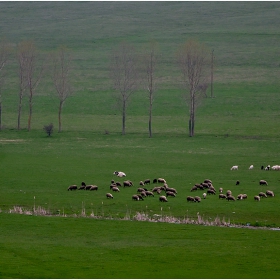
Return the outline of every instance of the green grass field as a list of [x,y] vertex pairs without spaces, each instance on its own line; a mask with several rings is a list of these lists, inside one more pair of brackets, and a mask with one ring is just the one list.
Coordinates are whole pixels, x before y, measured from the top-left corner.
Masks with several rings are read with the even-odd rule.
[[[279,228],[280,192],[280,171],[262,171],[261,166],[280,164],[279,127],[280,82],[279,53],[280,33],[278,29],[280,4],[276,2],[0,2],[0,31],[14,46],[23,40],[33,39],[40,50],[47,54],[64,43],[73,53],[75,95],[66,100],[62,116],[63,133],[57,133],[58,103],[48,77],[43,80],[34,99],[32,130],[27,132],[28,104],[25,96],[22,120],[22,130],[16,131],[18,83],[16,63],[12,56],[7,66],[7,74],[2,92],[2,114],[3,128],[0,132],[0,249],[0,278],[279,278],[279,231],[261,228]],[[148,94],[141,89],[133,95],[128,106],[126,135],[121,135],[121,115],[112,97],[112,84],[109,78],[109,55],[114,46],[124,40],[133,44],[140,53],[152,38],[159,43],[158,88],[154,102],[153,121],[153,138],[148,136]],[[203,42],[215,52],[214,98],[205,98],[196,115],[195,138],[188,137],[188,109],[183,100],[180,85],[180,73],[175,60],[175,54],[180,44],[193,37]],[[137,202],[130,199],[137,189],[140,180],[164,177],[169,186],[178,189],[177,198],[168,198],[168,203],[160,203],[157,196]],[[186,196],[195,194],[189,191],[194,184],[202,182],[205,178],[211,179],[216,189],[232,190],[233,194],[246,193],[248,200],[230,202],[218,199],[218,195],[209,196],[200,203],[187,203]],[[198,216],[209,223],[218,218],[234,225],[252,225],[258,229],[137,221],[133,218],[138,212],[152,217],[171,217],[197,220]],[[115,170],[123,170],[134,184],[131,188],[121,188],[112,201],[105,198]],[[99,186],[98,192],[82,191],[66,191],[70,184],[80,185],[82,181]],[[22,215],[9,213],[16,206],[32,213],[34,208],[46,210],[50,215]],[[254,201],[253,196],[268,189],[274,191],[275,197]],[[54,122],[55,132],[48,138],[42,126]],[[268,186],[259,186],[259,179],[268,180]],[[238,165],[240,170],[230,171],[231,165]],[[256,167],[252,170],[248,169],[251,164]],[[240,186],[235,185],[236,180],[240,180]],[[195,193],[202,196],[202,190]]]

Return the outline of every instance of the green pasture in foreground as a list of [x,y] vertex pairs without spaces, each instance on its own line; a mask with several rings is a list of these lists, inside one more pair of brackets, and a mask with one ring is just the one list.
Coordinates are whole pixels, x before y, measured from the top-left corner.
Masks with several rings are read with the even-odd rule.
[[[0,132],[0,253],[0,278],[279,278],[279,231],[240,228],[210,227],[185,224],[158,223],[131,221],[138,211],[152,217],[171,217],[197,219],[198,215],[204,220],[210,222],[218,218],[232,224],[279,227],[280,193],[280,171],[261,171],[260,166],[280,164],[279,125],[279,42],[279,2],[95,2],[0,2],[0,32],[10,41],[13,48],[23,40],[32,40],[45,55],[64,43],[73,55],[73,83],[76,93],[64,103],[62,118],[62,133],[57,133],[57,117],[58,103],[47,75],[40,84],[34,98],[32,131],[26,132],[28,105],[26,96],[23,103],[22,130],[16,131],[18,79],[15,59],[11,58],[7,65],[5,82],[1,90],[3,128]],[[159,62],[156,74],[158,90],[155,97],[153,115],[153,138],[148,138],[148,95],[141,89],[133,95],[128,106],[126,136],[121,136],[121,116],[112,97],[112,83],[109,78],[109,54],[115,45],[124,40],[134,44],[138,52],[143,52],[145,45],[152,39],[159,43]],[[205,98],[196,115],[195,137],[189,139],[187,131],[188,110],[183,100],[180,85],[180,73],[175,60],[175,54],[179,45],[189,39],[198,39],[215,53],[214,98]],[[168,198],[168,203],[160,203],[157,196],[137,202],[131,199],[141,180],[165,177],[169,186],[178,189],[177,198]],[[200,203],[187,203],[186,195],[202,194],[202,192],[191,193],[189,188],[207,178],[211,179],[216,189],[232,190],[233,194],[246,193],[248,200],[231,202],[219,200],[217,196],[209,196]],[[127,172],[127,179],[134,181],[134,186],[113,194],[115,199],[109,200],[105,197],[115,170]],[[40,207],[53,216],[18,215],[9,213],[16,206],[29,211]],[[99,186],[98,192],[80,191],[66,191],[70,183],[79,185],[82,181]],[[267,189],[274,191],[276,197],[254,201],[253,196]],[[55,132],[48,138],[42,128],[50,122],[54,122]],[[268,180],[268,186],[259,186],[259,179]],[[239,171],[230,171],[231,165],[239,165]],[[92,219],[91,215],[114,219]],[[256,167],[252,170],[247,170],[251,163]],[[235,185],[236,180],[240,180],[240,186]],[[82,219],[83,210],[87,217]]]
[[268,230],[254,230],[235,228],[223,228],[163,223],[99,220],[84,218],[41,217],[6,214],[0,213],[1,229],[0,247],[1,251],[0,266],[0,278],[127,278],[247,278],[279,278],[280,273],[279,264],[279,232]]

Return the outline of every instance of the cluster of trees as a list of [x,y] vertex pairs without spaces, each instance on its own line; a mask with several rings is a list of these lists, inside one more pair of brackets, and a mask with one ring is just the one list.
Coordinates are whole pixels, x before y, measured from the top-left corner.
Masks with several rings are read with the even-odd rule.
[[[115,91],[115,96],[120,109],[122,113],[122,134],[126,134],[126,112],[129,100],[139,87],[139,83],[146,89],[149,100],[149,120],[148,124],[149,136],[152,137],[152,116],[154,96],[157,89],[156,80],[157,82],[156,72],[158,59],[157,46],[155,42],[150,43],[146,50],[145,54],[141,56],[141,67],[139,67],[139,58],[133,46],[126,42],[122,42],[116,48],[112,50],[111,56],[110,75]],[[191,40],[182,45],[177,52],[177,61],[182,74],[182,80],[184,87],[184,96],[189,109],[189,136],[194,136],[195,114],[197,108],[206,92],[209,83],[210,69],[210,64],[209,53],[204,45],[196,41]],[[30,130],[32,117],[33,97],[46,69],[46,63],[38,60],[38,52],[33,41],[23,41],[17,45],[16,55],[18,66],[18,118],[17,129],[21,128],[21,119],[22,101],[24,96],[28,97],[29,110],[28,125],[28,130]],[[71,56],[65,47],[59,47],[57,51],[53,52],[48,59],[51,63],[51,74],[53,85],[59,101],[58,124],[59,128],[58,131],[62,132],[62,123],[61,118],[63,105],[66,100],[73,92],[70,80],[70,74],[72,63]],[[2,126],[2,110],[1,91],[4,80],[3,68],[7,62],[9,54],[9,44],[3,41],[0,45],[0,130]]]
[[[118,95],[117,96],[122,113],[122,133],[125,134],[126,109],[130,96],[136,91],[138,82],[144,83],[144,88],[147,88],[149,100],[149,121],[148,125],[149,129],[149,136],[152,137],[152,111],[154,95],[156,88],[156,80],[155,73],[157,65],[156,44],[152,42],[149,46],[145,55],[141,59],[143,66],[141,73],[145,74],[139,79],[136,64],[137,66],[137,56],[132,46],[125,42],[123,42],[113,51],[112,56],[111,75],[114,82],[114,87]],[[182,45],[177,52],[177,61],[182,73],[182,80],[185,92],[184,96],[189,108],[189,136],[194,136],[195,118],[195,113],[197,108],[201,101],[203,96],[206,96],[206,91],[209,84],[210,68],[212,69],[209,57],[209,53],[204,45],[196,41],[191,40]],[[211,85],[213,78],[213,71],[211,71]],[[213,63],[213,52],[212,54],[212,65]]]
[[[21,130],[21,118],[23,99],[26,95],[28,98],[29,110],[27,127],[29,132],[31,129],[33,103],[33,98],[36,93],[37,88],[43,76],[47,69],[46,61],[51,61],[51,69],[50,73],[56,94],[59,100],[59,110],[58,114],[59,132],[62,132],[62,123],[61,118],[63,105],[67,98],[71,95],[73,91],[70,80],[71,61],[72,61],[69,51],[63,46],[59,47],[57,51],[51,53],[45,61],[40,61],[40,55],[33,41],[23,41],[18,44],[15,55],[18,67],[18,106],[17,129]],[[9,43],[3,40],[0,44],[0,130],[2,127],[2,90],[5,80],[4,67],[7,63],[10,55],[10,50]]]

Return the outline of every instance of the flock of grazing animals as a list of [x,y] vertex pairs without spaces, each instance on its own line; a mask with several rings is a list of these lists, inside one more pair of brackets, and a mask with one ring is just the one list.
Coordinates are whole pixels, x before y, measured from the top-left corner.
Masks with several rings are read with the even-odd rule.
[[[159,201],[162,202],[168,202],[167,198],[168,196],[175,197],[176,197],[177,191],[177,190],[173,188],[169,188],[167,184],[165,179],[161,178],[153,179],[153,183],[161,183],[164,185],[162,186],[155,187],[150,190],[149,191],[146,187],[145,189],[144,186],[151,183],[151,180],[149,179],[144,180],[139,182],[139,186],[140,186],[137,190],[137,194],[132,195],[132,200],[138,201],[143,200],[147,197],[152,196],[153,198],[155,193],[159,194],[162,192],[160,191],[165,191],[165,195],[163,195],[159,196]],[[128,180],[123,181],[123,183],[117,182],[114,181],[116,180],[111,180],[110,189],[113,192],[120,192],[120,187],[130,187],[134,186],[132,181]],[[79,190],[83,190],[96,191],[98,190],[98,186],[94,185],[86,185],[85,182],[82,182],[80,188],[76,185],[71,185],[68,187],[68,191]],[[126,176],[127,175],[123,172],[119,171],[116,171],[112,174],[115,175],[121,178]],[[115,197],[110,193],[106,193],[106,198],[108,199],[112,199]]]
[[[143,187],[151,184],[151,180],[147,179],[139,182],[139,186],[137,190],[137,194],[132,194],[132,200],[137,201],[143,201],[147,197],[152,196],[154,198],[155,194],[159,195],[159,202],[168,202],[167,197],[176,197],[178,191],[174,188],[170,188],[167,184],[165,179],[161,178],[157,178],[152,181],[153,184],[158,183],[164,184],[161,186],[154,187],[150,190]],[[204,191],[202,195],[202,199],[206,199],[207,195],[216,195],[216,190],[213,185],[211,180],[205,179],[202,183],[194,185],[190,190],[192,192],[200,190]],[[236,198],[233,195],[231,190],[227,190],[225,194],[223,191],[223,188],[219,188],[219,199],[224,199],[228,201],[244,200],[248,198],[247,194],[238,194]],[[110,189],[113,192],[120,192],[120,187],[130,187],[134,186],[132,181],[128,180],[123,181],[123,183],[115,182],[115,180],[111,180]],[[82,182],[80,188],[76,185],[71,185],[68,187],[68,191],[77,190],[82,190],[97,191],[99,186],[93,185],[86,185],[85,182]],[[261,198],[274,197],[273,191],[267,189],[266,193],[262,192],[254,196],[254,201],[260,201]],[[187,196],[187,202],[201,202],[201,197],[197,195],[195,196]],[[116,171],[112,174],[120,178],[127,177],[125,173],[120,171]],[[269,165],[267,167],[263,167],[260,169],[269,170],[279,170],[275,168],[280,166],[273,166],[271,169]],[[115,197],[110,193],[106,193],[106,199],[112,199]],[[268,185],[267,181],[263,180],[259,180],[259,185]],[[238,166],[236,165],[231,167],[231,170],[238,170]],[[240,180],[236,180],[236,185],[240,184]],[[253,169],[254,165],[250,165],[249,169]],[[165,192],[165,195],[162,195],[162,192]]]

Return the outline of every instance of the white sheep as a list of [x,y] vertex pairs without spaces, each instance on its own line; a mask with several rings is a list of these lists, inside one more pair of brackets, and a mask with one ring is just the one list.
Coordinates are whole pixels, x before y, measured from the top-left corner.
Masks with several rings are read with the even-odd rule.
[[276,170],[279,171],[280,170],[280,166],[279,165],[275,165],[271,167],[272,170]]
[[260,201],[260,196],[256,195],[255,197],[254,195],[254,200],[259,201]]
[[232,166],[230,170],[238,170],[238,166],[236,165],[234,166]]
[[113,175],[115,175],[119,177],[126,177],[126,174],[124,172],[118,171],[114,171]]
[[206,198],[207,194],[206,193],[202,193],[204,194],[202,195],[204,199]]
[[253,165],[250,165],[249,170],[251,170],[255,167]]

